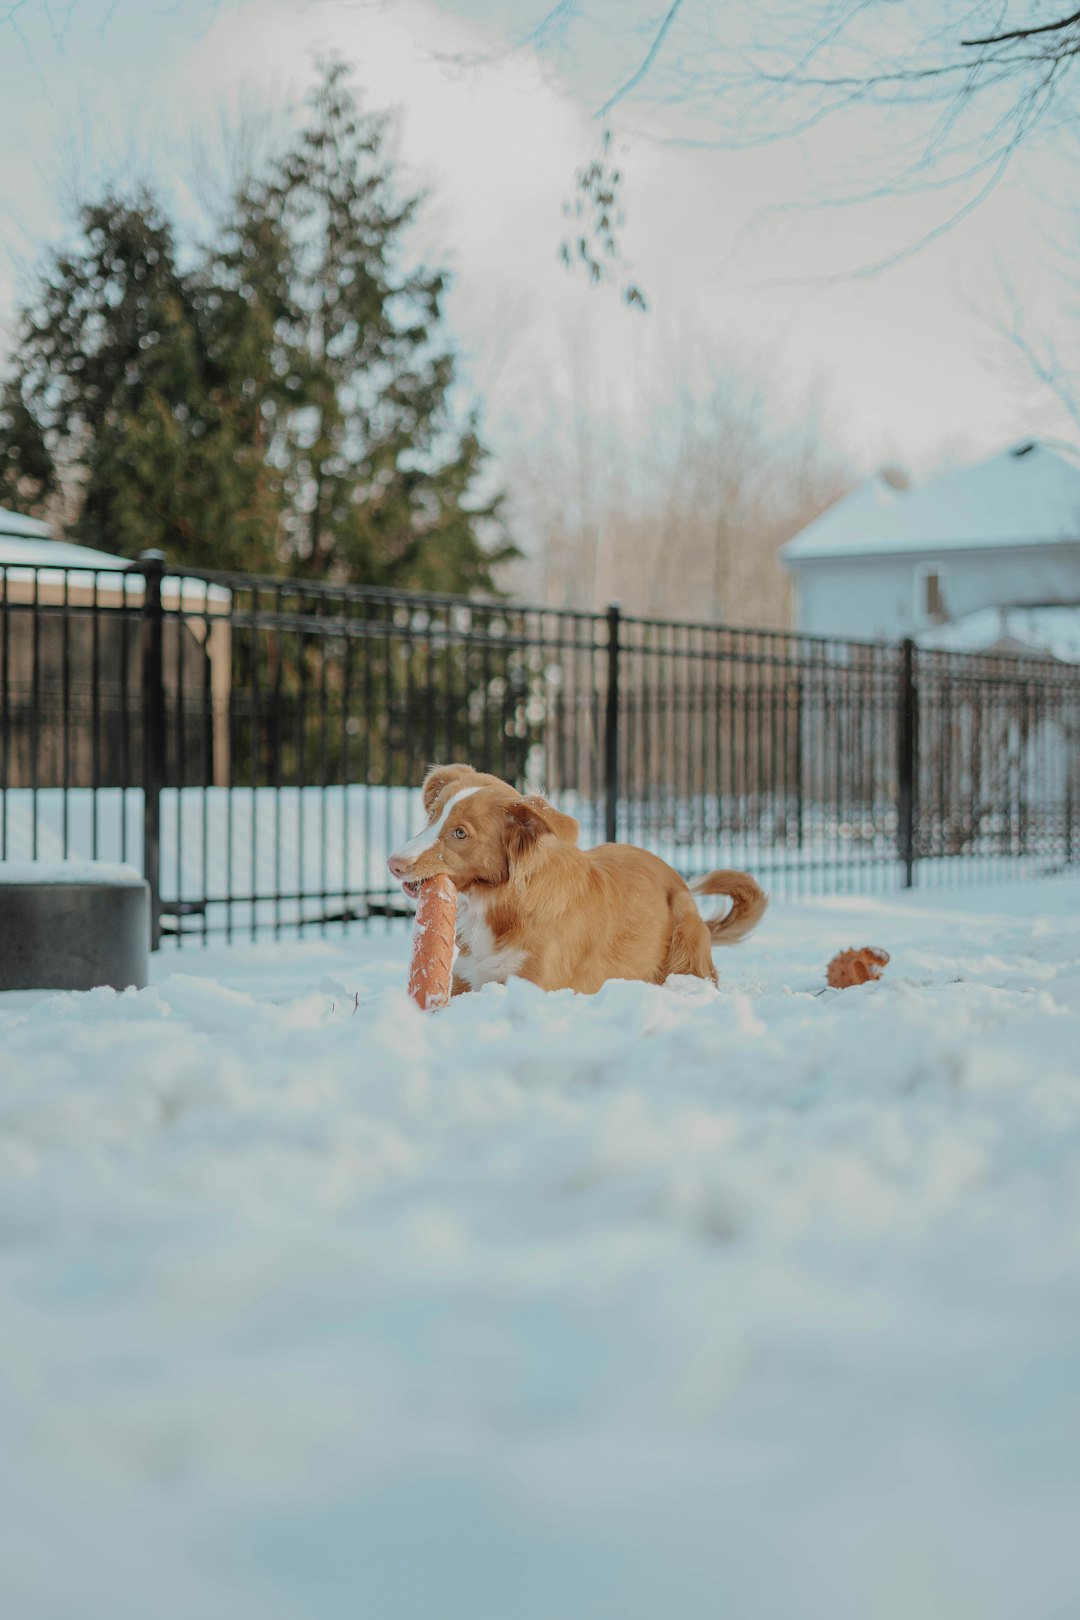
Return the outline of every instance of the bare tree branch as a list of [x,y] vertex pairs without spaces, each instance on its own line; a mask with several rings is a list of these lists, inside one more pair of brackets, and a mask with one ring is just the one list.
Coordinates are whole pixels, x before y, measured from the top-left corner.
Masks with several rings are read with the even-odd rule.
[[[954,193],[950,215],[909,246],[883,256],[853,273],[870,275],[938,239],[988,197],[1037,128],[1059,134],[1065,125],[1080,123],[1073,72],[1080,57],[1080,9],[1045,22],[1009,27],[1009,0],[935,0],[934,4],[899,7],[900,26],[883,37],[875,19],[883,0],[804,0],[796,7],[774,0],[723,10],[723,29],[711,0],[673,0],[658,20],[652,6],[648,49],[636,67],[621,74],[614,90],[598,100],[596,114],[610,130],[610,114],[636,107],[634,141],[688,149],[737,150],[803,137],[865,105],[890,111],[889,142],[857,159],[873,185],[841,181],[836,158],[821,192],[798,206],[827,207],[923,190]],[[543,24],[557,16],[563,60],[571,60],[577,28],[593,29],[602,17],[593,0],[560,0]],[[578,255],[588,263],[589,247]]]
[[664,41],[682,6],[684,0],[673,0],[660,25],[640,66],[622,86],[612,94],[599,110],[597,117],[606,118],[616,106],[636,89],[644,80],[657,59],[662,48]]
[[963,48],[978,48],[1068,30],[1080,22],[1080,10],[1069,16],[1050,23],[1012,30],[979,38],[961,39],[959,43]]

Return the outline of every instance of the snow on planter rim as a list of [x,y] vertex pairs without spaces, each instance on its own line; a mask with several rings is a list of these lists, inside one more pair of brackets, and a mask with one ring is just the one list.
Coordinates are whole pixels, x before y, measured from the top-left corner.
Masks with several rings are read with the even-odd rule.
[[125,864],[88,861],[42,861],[0,862],[0,884],[13,885],[63,884],[125,886],[141,886],[147,880],[134,868]]

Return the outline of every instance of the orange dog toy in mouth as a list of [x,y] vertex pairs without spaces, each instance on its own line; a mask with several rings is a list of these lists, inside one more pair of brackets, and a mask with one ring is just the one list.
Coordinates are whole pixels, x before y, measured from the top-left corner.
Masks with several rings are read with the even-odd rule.
[[444,873],[421,881],[404,885],[408,893],[415,894],[418,901],[413,934],[408,993],[422,1010],[433,1010],[445,1006],[452,997],[452,968],[455,940],[457,892],[453,881]]
[[829,962],[827,970],[827,984],[832,988],[846,988],[861,985],[879,978],[890,959],[889,954],[883,950],[871,947],[864,947],[840,952]]

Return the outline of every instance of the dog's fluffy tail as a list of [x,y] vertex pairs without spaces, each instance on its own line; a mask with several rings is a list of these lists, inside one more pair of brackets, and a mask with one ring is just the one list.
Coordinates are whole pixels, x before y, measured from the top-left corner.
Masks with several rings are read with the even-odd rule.
[[730,909],[721,917],[707,922],[713,944],[733,945],[745,938],[759,923],[768,905],[768,896],[750,875],[736,870],[718,870],[707,874],[689,885],[694,896],[727,896],[731,901]]

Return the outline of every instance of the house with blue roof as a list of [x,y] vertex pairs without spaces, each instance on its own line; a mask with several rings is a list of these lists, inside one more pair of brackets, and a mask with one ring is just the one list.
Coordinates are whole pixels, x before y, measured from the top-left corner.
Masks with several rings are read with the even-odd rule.
[[1080,645],[1080,465],[1070,452],[1030,441],[912,488],[898,488],[881,476],[858,486],[786,543],[778,555],[793,580],[795,628],[802,632],[872,640],[911,637],[930,645],[968,650],[1036,651],[1075,659]]

